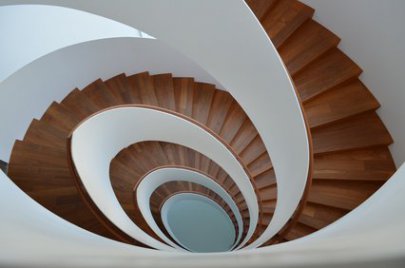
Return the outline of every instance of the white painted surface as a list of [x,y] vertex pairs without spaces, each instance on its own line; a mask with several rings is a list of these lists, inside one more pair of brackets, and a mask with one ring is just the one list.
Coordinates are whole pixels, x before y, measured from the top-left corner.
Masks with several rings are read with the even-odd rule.
[[0,7],[0,32],[1,36],[0,49],[0,82],[18,70],[34,60],[59,49],[75,44],[99,39],[119,37],[140,37],[141,33],[137,30],[126,25],[89,13],[67,8],[51,6],[31,5],[21,5],[19,6],[6,6]]
[[[112,2],[108,0],[90,1],[75,1],[35,0],[30,2],[69,7],[94,13],[129,25],[148,33],[181,52],[197,63],[227,89],[241,105],[257,128],[271,156],[277,179],[277,206],[270,224],[258,240],[252,243],[250,247],[258,246],[277,233],[294,213],[304,191],[309,167],[309,147],[307,134],[299,102],[285,68],[276,50],[259,23],[244,1],[227,0],[217,1],[213,0],[175,1],[158,0],[154,1],[139,1],[121,0]],[[27,0],[4,0],[1,4],[27,3]]]
[[236,237],[235,232],[235,228],[232,221],[226,211],[216,202],[205,196],[193,193],[181,193],[173,196],[166,201],[162,207],[161,214],[162,221],[164,226],[171,236],[181,245],[190,251],[198,253],[205,252],[225,252],[231,249]]
[[201,254],[173,253],[149,250],[130,246],[97,236],[67,222],[46,210],[23,193],[0,170],[0,212],[2,216],[0,223],[0,265],[5,266],[17,265],[25,267],[41,266],[62,267],[84,267],[88,266],[107,267],[191,267],[362,267],[394,267],[403,268],[405,261],[405,215],[403,211],[405,184],[405,166],[402,166],[392,178],[376,193],[359,207],[335,223],[324,229],[307,237],[275,246],[245,251],[241,251],[219,254]]
[[55,215],[37,203],[24,193],[0,170],[0,212],[1,216],[0,227],[0,266],[4,267],[8,266],[19,265],[30,267],[37,265],[47,265],[55,267],[65,264],[70,266],[82,266],[89,260],[87,256],[94,256],[91,261],[97,263],[97,259],[112,254],[116,257],[135,256],[147,258],[151,256],[156,255],[156,251],[142,248],[138,248],[111,240],[94,234],[78,227]]
[[186,181],[196,183],[204,186],[210,189],[217,194],[228,204],[235,216],[239,227],[238,237],[234,244],[239,243],[243,230],[243,225],[242,218],[237,206],[230,195],[224,190],[222,186],[217,183],[213,180],[198,172],[179,168],[161,168],[150,173],[142,180],[137,189],[137,202],[140,210],[145,220],[155,233],[167,243],[172,244],[171,242],[160,229],[153,218],[150,207],[150,198],[154,191],[162,184],[172,181]]
[[256,226],[258,219],[258,202],[253,188],[243,168],[232,153],[228,151],[227,147],[210,134],[191,122],[176,116],[163,112],[147,108],[133,107],[121,107],[102,112],[88,119],[75,130],[72,139],[72,158],[82,182],[93,201],[104,214],[112,222],[120,229],[137,240],[158,249],[173,250],[173,249],[151,237],[133,223],[121,207],[112,188],[109,176],[109,167],[111,161],[120,150],[138,142],[152,140],[169,142],[179,144],[195,150],[210,158],[225,170],[239,188],[246,201],[249,210],[250,220],[248,232],[242,244],[248,241]]
[[15,139],[22,139],[29,125],[33,118],[40,118],[52,101],[60,101],[75,87],[82,88],[99,78],[107,79],[123,72],[128,75],[149,70],[151,74],[162,73],[171,73],[175,76],[195,77],[196,81],[218,84],[210,75],[186,57],[157,40],[134,38],[114,38],[83,43],[62,49],[41,58],[26,66],[11,76],[0,84],[0,114],[7,115],[3,117],[0,127],[0,159],[8,162]]
[[382,105],[378,113],[394,138],[394,143],[390,148],[397,166],[405,161],[405,78],[404,74],[405,66],[405,55],[404,51],[405,43],[405,19],[404,15],[405,7],[405,1],[401,0],[321,0],[301,0],[305,3],[315,8],[315,19],[338,35],[342,40],[339,47],[353,59],[364,71],[360,78],[375,96]]

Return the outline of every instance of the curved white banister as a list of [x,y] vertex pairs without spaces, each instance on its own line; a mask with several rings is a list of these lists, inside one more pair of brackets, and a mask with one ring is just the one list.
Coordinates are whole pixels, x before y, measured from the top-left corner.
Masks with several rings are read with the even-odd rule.
[[216,193],[218,195],[228,204],[236,218],[239,229],[235,243],[236,244],[240,241],[243,230],[243,225],[242,218],[237,206],[231,196],[224,190],[222,186],[210,178],[199,172],[187,169],[166,167],[157,169],[148,174],[143,179],[135,190],[137,191],[136,197],[139,208],[145,220],[148,224],[165,242],[169,243],[170,239],[166,237],[157,225],[152,215],[150,207],[150,198],[154,191],[162,184],[172,181],[184,181],[193,182],[202,185]]
[[[198,201],[204,203],[213,208],[213,210],[219,212],[222,217],[219,218],[223,221],[213,226],[204,226],[209,224],[202,224],[202,228],[215,230],[215,234],[210,234],[209,230],[201,231],[198,232],[203,234],[203,240],[207,241],[206,236],[210,239],[209,246],[209,251],[206,249],[207,245],[201,247],[201,236],[199,239],[193,238],[199,242],[194,242],[200,249],[198,252],[223,252],[231,250],[236,237],[235,232],[234,225],[227,212],[216,202],[206,196],[194,193],[179,193],[166,200],[161,209],[161,216],[162,222],[165,228],[174,240],[188,250],[193,252],[197,252],[186,245],[183,240],[179,238],[175,231],[173,231],[173,224],[170,224],[169,215],[171,210],[180,202],[189,202]],[[191,219],[194,224],[192,225],[195,229],[195,223],[199,223],[195,220]],[[190,238],[184,234],[182,236],[187,238],[190,243]],[[197,214],[193,208],[193,212],[198,216]],[[215,220],[218,221],[218,214],[217,216]],[[227,249],[223,247],[227,245]],[[218,239],[215,241],[211,240]],[[202,242],[206,244],[207,242]]]
[[97,114],[86,120],[74,130],[71,142],[71,152],[74,165],[83,185],[93,201],[109,220],[120,229],[132,237],[141,242],[158,249],[173,249],[151,237],[133,223],[121,207],[112,188],[109,176],[109,170],[110,162],[118,152],[132,144],[144,141],[153,140],[169,142],[183,145],[201,153],[216,162],[235,182],[246,201],[249,211],[250,220],[248,232],[241,245],[247,242],[254,231],[258,220],[258,203],[255,192],[243,167],[223,143],[199,126],[187,120],[165,112],[148,107],[134,106],[113,108]]
[[[217,0],[191,1],[174,0],[138,1],[123,0],[117,1],[101,0],[97,1],[35,0],[29,3],[45,4],[69,7],[100,15],[134,27],[150,34],[181,52],[196,62],[232,94],[249,116],[259,132],[268,151],[271,156],[277,179],[277,205],[272,220],[267,228],[257,241],[253,242],[250,247],[259,246],[278,232],[288,221],[298,206],[305,188],[309,172],[310,154],[308,135],[299,102],[288,74],[276,50],[261,26],[244,1],[229,0],[215,1]],[[3,1],[2,4],[28,3],[28,0]]]

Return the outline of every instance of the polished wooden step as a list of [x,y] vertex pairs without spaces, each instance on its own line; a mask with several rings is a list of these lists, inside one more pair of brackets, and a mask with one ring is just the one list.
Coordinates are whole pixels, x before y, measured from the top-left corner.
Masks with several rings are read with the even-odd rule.
[[308,65],[300,72],[293,76],[293,80],[297,90],[303,102],[305,102],[335,87],[340,86],[344,83],[355,79],[360,75],[362,71],[358,65],[354,63],[351,59],[342,52],[336,48],[331,50],[330,50],[322,56]]
[[321,128],[318,128],[312,131],[313,145],[313,149],[315,154],[327,153],[339,151],[359,149],[384,145],[389,146],[393,141],[390,135],[381,120],[375,112],[369,112],[371,113],[360,114],[338,123]]
[[138,103],[136,98],[133,96],[129,82],[126,75],[122,73],[105,81],[105,83],[109,89],[115,96],[119,101],[120,103],[125,104],[131,104]]
[[314,128],[324,126],[349,117],[366,112],[374,111],[380,107],[379,103],[366,87],[357,79],[350,83],[330,90],[306,103],[304,106],[310,128]]
[[259,20],[263,19],[266,15],[266,13],[270,11],[271,8],[275,5],[278,0],[247,0],[246,2]]
[[312,17],[314,10],[311,8],[297,1],[293,0],[281,0],[276,3],[261,21],[263,27],[266,31],[275,46],[278,47],[282,45],[303,23]]
[[157,98],[159,107],[165,108],[170,110],[175,111],[176,108],[175,103],[174,87],[173,83],[173,79],[171,74],[158,74],[151,77],[153,78],[155,94]]
[[278,50],[291,76],[293,76],[309,64],[324,54],[329,50],[337,46],[340,40],[338,37],[314,20],[308,20],[298,28],[290,38],[286,40],[284,44]]

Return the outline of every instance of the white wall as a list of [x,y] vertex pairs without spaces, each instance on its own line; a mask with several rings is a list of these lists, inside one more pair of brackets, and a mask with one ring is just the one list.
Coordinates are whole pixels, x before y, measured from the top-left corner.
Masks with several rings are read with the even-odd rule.
[[18,6],[6,6],[0,7],[0,32],[1,36],[0,49],[0,82],[22,67],[36,59],[58,49],[78,43],[105,38],[120,37],[138,37],[141,35],[140,31],[128,26],[106,18],[89,13],[72,9],[52,6],[32,5],[22,5]]
[[117,74],[124,72],[129,75],[147,70],[152,74],[169,72],[176,76],[184,76],[193,77],[198,81],[202,81],[219,85],[214,79],[195,63],[180,53],[164,44],[158,40],[141,38],[111,38],[91,41],[64,48],[37,59],[9,77],[0,84],[0,114],[9,116],[4,117],[0,126],[0,159],[7,162],[15,139],[21,139],[33,118],[40,118],[43,113],[53,101],[60,101],[75,87],[82,88],[98,78],[107,79]]
[[319,22],[337,34],[342,40],[340,48],[365,70],[360,79],[366,84],[382,105],[378,112],[392,135],[395,142],[390,148],[398,167],[405,159],[405,52],[405,1],[400,0],[307,0],[301,1],[316,9],[315,19]]

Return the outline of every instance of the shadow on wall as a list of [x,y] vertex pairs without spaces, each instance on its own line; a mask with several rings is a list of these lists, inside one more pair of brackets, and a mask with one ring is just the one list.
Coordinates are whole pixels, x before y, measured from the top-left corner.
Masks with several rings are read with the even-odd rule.
[[8,164],[5,162],[0,160],[0,169],[6,174],[7,174]]

